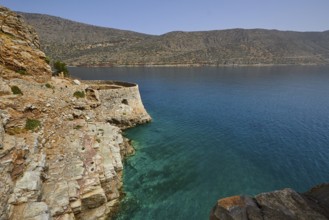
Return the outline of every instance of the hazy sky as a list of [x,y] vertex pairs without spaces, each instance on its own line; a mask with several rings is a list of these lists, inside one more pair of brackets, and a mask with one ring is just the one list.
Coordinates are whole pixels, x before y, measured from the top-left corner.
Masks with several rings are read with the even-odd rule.
[[152,34],[161,34],[176,30],[189,31],[240,28],[260,28],[286,30],[307,31],[318,31],[329,30],[329,0],[0,0],[0,4],[16,11],[20,11],[47,14],[82,22],[102,26],[123,29]]

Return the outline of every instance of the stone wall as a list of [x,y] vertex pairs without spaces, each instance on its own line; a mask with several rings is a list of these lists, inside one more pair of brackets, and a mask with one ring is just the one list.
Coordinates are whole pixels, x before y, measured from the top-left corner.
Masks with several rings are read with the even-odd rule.
[[[86,89],[87,99],[93,100],[93,97],[97,96],[99,100],[103,100],[103,105],[98,111],[101,118],[107,118],[107,121],[113,124],[115,124],[122,128],[129,127],[144,123],[150,120],[150,116],[146,112],[143,105],[139,91],[138,85],[133,83],[117,82],[110,81],[104,82],[99,82],[85,81],[91,85]],[[91,93],[91,97],[87,95]]]

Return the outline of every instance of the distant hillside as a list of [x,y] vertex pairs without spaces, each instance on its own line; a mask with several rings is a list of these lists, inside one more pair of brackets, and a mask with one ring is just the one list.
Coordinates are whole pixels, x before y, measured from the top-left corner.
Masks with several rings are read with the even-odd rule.
[[71,21],[57,17],[37,14],[20,13],[30,25],[34,26],[40,37],[42,47],[49,57],[62,60],[71,65],[111,66],[124,65],[222,65],[267,64],[329,64],[329,31],[321,32],[300,32],[254,29],[250,30],[236,29],[216,31],[190,32],[172,32],[159,36],[149,35],[128,31],[94,26]]

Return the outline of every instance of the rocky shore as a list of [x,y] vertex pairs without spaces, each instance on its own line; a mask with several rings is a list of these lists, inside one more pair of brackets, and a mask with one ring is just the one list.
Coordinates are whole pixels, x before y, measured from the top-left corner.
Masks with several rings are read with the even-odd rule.
[[[123,157],[134,152],[128,140],[122,136],[122,130],[151,120],[142,103],[137,84],[132,83],[105,81],[81,81],[65,78],[53,77],[45,55],[40,49],[38,35],[14,13],[0,6],[0,220],[44,220],[51,219],[64,220],[83,219],[90,220],[105,219],[111,215],[119,201],[122,182]],[[218,200],[210,215],[210,220],[258,220],[262,219],[313,220],[329,219],[329,184],[324,184],[311,189],[305,193],[298,193],[291,189],[286,189],[260,194],[254,197],[244,196],[235,196]]]
[[5,8],[0,7],[0,147],[0,219],[26,219],[30,220],[47,219],[106,219],[113,211],[119,200],[122,183],[122,160],[124,156],[133,152],[128,140],[122,136],[122,129],[145,123],[151,120],[143,106],[137,85],[132,83],[91,81],[85,82],[70,79],[51,76],[51,71],[44,53],[40,51],[38,38],[34,31],[21,21],[19,16]]
[[259,194],[254,197],[244,196],[236,196],[220,199],[211,211],[210,216],[210,220],[325,220],[329,219],[329,184],[324,184],[317,186],[304,193],[298,193],[290,188]]

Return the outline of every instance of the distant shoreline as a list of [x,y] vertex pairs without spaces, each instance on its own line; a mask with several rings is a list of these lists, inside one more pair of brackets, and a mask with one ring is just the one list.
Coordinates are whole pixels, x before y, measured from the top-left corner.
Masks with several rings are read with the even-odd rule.
[[78,67],[86,67],[91,68],[95,67],[100,68],[100,67],[109,68],[130,68],[141,67],[150,68],[165,67],[163,68],[169,67],[167,68],[174,67],[179,67],[177,68],[183,67],[181,68],[188,67],[259,67],[280,66],[328,66],[329,64],[221,64],[217,65],[213,64],[133,64],[129,65],[85,65],[67,66],[71,68]]

